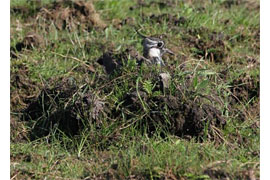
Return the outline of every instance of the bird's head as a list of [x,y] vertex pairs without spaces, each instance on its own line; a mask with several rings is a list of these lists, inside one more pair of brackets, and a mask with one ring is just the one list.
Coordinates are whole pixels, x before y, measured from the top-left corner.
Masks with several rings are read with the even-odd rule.
[[157,38],[153,38],[147,37],[148,38],[144,38],[143,43],[143,47],[147,49],[156,48],[162,49],[164,46],[164,41],[161,41],[163,40]]

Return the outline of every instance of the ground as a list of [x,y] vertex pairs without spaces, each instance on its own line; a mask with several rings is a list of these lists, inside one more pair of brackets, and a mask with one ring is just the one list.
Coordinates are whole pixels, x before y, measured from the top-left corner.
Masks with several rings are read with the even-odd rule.
[[[10,175],[11,179],[180,179],[247,179],[254,180],[260,178],[260,148],[260,116],[259,112],[260,96],[260,1],[242,0],[182,0],[144,0],[128,1],[122,0],[84,1],[45,0],[41,1],[15,0],[11,2],[10,53],[10,84],[11,116]],[[147,35],[162,38],[167,48],[173,51],[175,55],[164,55],[165,67],[144,63],[142,57],[142,39],[135,30]]]

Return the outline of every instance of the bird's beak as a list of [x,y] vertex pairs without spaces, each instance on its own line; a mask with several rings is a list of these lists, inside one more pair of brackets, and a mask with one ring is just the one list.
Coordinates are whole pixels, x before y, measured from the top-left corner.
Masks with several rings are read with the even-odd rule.
[[172,51],[166,48],[164,48],[165,52],[169,53],[167,54],[175,55]]

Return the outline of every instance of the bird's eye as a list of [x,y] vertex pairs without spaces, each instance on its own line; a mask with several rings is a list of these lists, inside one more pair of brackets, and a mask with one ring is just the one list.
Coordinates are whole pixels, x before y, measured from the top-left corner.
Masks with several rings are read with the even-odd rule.
[[160,49],[161,48],[164,46],[164,43],[161,41],[159,41],[157,45]]

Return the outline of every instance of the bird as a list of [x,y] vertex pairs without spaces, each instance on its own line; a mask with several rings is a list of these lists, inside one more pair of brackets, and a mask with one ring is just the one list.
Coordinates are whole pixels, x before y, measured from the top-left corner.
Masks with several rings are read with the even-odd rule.
[[157,64],[161,66],[165,66],[165,64],[162,58],[162,56],[166,53],[168,53],[174,55],[174,53],[170,50],[166,48],[165,47],[165,42],[161,39],[153,37],[149,37],[142,34],[137,30],[136,31],[143,39],[143,57],[151,61],[150,62],[150,63],[155,64]]

